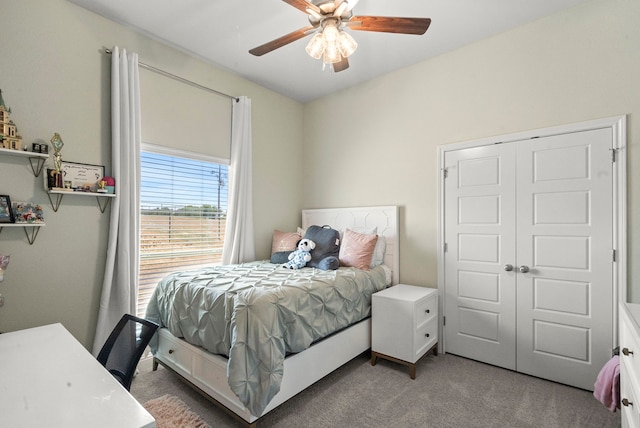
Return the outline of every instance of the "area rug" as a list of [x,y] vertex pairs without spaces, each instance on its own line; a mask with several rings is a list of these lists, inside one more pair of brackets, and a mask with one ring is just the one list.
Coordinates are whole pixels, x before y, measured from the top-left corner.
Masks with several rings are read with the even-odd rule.
[[209,424],[202,420],[200,416],[192,411],[185,403],[175,396],[169,394],[147,401],[144,405],[145,409],[156,419],[156,428],[211,428]]

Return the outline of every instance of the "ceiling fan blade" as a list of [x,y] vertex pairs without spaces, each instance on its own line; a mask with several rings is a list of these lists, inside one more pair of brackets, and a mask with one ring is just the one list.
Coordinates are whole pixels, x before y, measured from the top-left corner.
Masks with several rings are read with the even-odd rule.
[[349,63],[347,58],[346,57],[342,57],[341,61],[332,64],[334,72],[338,72],[343,71],[349,68]]
[[431,22],[431,18],[414,18],[392,17],[370,16],[354,16],[346,23],[352,30],[409,34],[421,35],[425,33]]
[[307,13],[307,8],[308,8],[318,13],[322,13],[321,12],[320,8],[313,4],[304,0],[282,0],[286,3],[302,11],[303,12]]
[[311,33],[311,32],[316,29],[312,26],[308,26],[295,31],[281,37],[249,50],[249,54],[250,53],[256,56],[261,56],[274,50],[284,46],[295,41],[304,37]]

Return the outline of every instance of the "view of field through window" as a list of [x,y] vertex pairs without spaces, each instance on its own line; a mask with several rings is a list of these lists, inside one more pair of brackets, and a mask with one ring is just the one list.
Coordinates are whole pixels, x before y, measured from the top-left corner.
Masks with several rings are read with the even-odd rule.
[[141,157],[140,234],[140,264],[137,316],[144,317],[148,302],[158,282],[166,275],[177,270],[192,269],[221,262],[226,220],[228,184],[228,165],[193,158],[143,151]]

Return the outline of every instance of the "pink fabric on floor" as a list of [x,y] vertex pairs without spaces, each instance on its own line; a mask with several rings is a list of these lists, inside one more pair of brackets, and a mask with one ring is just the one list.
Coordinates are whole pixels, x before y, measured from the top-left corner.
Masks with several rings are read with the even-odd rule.
[[611,411],[615,412],[617,408],[620,408],[620,375],[619,356],[615,355],[602,368],[595,382],[593,395],[597,399]]

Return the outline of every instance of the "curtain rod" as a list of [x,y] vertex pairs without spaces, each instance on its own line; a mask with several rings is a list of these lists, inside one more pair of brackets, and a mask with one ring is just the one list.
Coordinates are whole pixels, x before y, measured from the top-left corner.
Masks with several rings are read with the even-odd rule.
[[[181,77],[165,71],[144,63],[138,62],[139,66],[164,76],[181,82],[194,87],[222,96],[229,98],[238,102],[239,98],[216,90],[199,84],[195,82],[185,79]],[[111,49],[105,48],[105,53],[111,55],[112,53]]]

